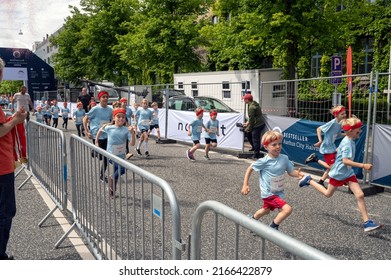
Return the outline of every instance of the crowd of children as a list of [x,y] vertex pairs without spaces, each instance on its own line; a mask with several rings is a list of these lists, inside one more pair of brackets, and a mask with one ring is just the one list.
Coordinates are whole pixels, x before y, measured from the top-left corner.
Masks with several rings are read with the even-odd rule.
[[[312,177],[301,172],[300,168],[296,171],[293,164],[286,155],[281,154],[283,134],[276,131],[267,131],[260,140],[261,145],[267,152],[265,156],[257,160],[249,166],[245,174],[241,193],[246,196],[250,191],[249,180],[253,170],[259,173],[259,184],[263,206],[253,214],[249,214],[250,218],[257,220],[276,209],[278,213],[271,223],[271,227],[278,230],[280,225],[292,212],[292,208],[285,200],[284,191],[286,187],[285,174],[299,178],[299,187],[310,186],[328,198],[334,194],[338,187],[348,185],[355,197],[363,220],[363,227],[366,232],[382,227],[369,218],[363,192],[359,184],[352,167],[362,168],[368,171],[372,168],[372,164],[355,162],[355,140],[360,136],[362,124],[357,117],[346,118],[346,109],[342,106],[336,106],[330,110],[334,118],[317,129],[318,142],[314,145],[324,157],[324,161],[319,159],[315,153],[310,155],[304,163],[317,162],[326,169],[321,179],[317,183]],[[93,139],[94,143],[101,146],[99,138],[104,132],[107,136],[107,144],[104,148],[123,159],[130,159],[133,155],[129,150],[129,145],[134,146],[138,140],[135,150],[138,156],[143,156],[142,149],[146,158],[150,156],[148,143],[150,133],[156,130],[157,139],[155,143],[161,143],[160,136],[158,103],[154,102],[148,108],[148,100],[143,99],[140,106],[135,102],[132,110],[128,105],[127,98],[121,98],[118,102],[112,103],[112,122],[97,129]],[[219,134],[219,122],[217,118],[217,111],[213,110],[209,112],[210,119],[204,125],[204,108],[198,107],[195,111],[196,118],[187,125],[186,130],[193,143],[192,147],[185,152],[187,157],[192,163],[196,160],[194,154],[201,146],[201,133],[205,131],[205,159],[210,160],[209,152],[212,147],[216,147]],[[53,100],[52,106],[43,102],[38,106],[35,114],[37,121],[41,123],[45,121],[49,126],[53,118],[53,126],[57,128],[58,118],[58,112],[62,113],[63,122],[62,127],[67,129],[67,123],[70,112],[65,101],[61,110],[57,105],[57,101]],[[86,118],[86,113],[83,108],[83,104],[79,102],[72,116],[80,137],[86,135],[83,128],[83,122]],[[124,172],[124,168],[114,163],[114,173],[108,180],[110,188],[110,195],[114,196],[118,179]],[[336,138],[341,135],[345,136],[337,149],[335,142]],[[324,183],[329,179],[326,187]]]

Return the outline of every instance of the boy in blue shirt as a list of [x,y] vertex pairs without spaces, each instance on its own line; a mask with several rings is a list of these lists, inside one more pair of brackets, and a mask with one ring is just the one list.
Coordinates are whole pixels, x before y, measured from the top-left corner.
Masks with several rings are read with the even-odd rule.
[[153,118],[152,121],[153,121],[151,125],[150,124],[149,134],[154,130],[152,129],[156,129],[157,137],[156,143],[162,143],[160,139],[160,135],[159,120],[159,115],[158,104],[157,102],[153,102],[151,105],[152,109],[152,114]]
[[[319,152],[324,156],[324,161],[318,159],[317,155],[314,153],[309,156],[305,161],[306,165],[311,162],[316,162],[326,168],[326,170],[318,182],[319,184],[324,185],[325,180],[328,178],[328,174],[330,169],[334,163],[336,158],[336,148],[335,141],[338,136],[342,135],[341,131],[342,129],[341,125],[341,121],[346,118],[346,110],[344,106],[339,105],[332,108],[331,111],[335,118],[323,125],[317,128],[318,142],[313,145],[316,147],[320,147]],[[322,131],[324,134],[324,138],[322,141]]]
[[142,155],[141,150],[141,145],[144,141],[145,151],[145,156],[149,158],[148,143],[149,135],[148,133],[150,126],[152,122],[152,112],[148,107],[148,101],[147,99],[143,99],[141,105],[142,108],[139,108],[136,112],[135,117],[137,121],[137,126],[141,133],[140,139],[136,149],[137,154],[140,156]]
[[215,110],[211,110],[210,113],[210,120],[207,122],[206,127],[208,131],[205,136],[205,144],[206,142],[205,149],[205,159],[210,160],[209,155],[210,146],[215,147],[217,146],[217,140],[216,135],[219,136],[219,122],[217,119],[217,111]]
[[288,205],[284,199],[284,189],[286,186],[285,176],[286,171],[290,176],[301,178],[305,175],[299,169],[295,171],[293,162],[290,161],[287,156],[281,153],[283,136],[280,132],[274,131],[267,131],[262,137],[261,142],[263,146],[268,152],[266,156],[256,161],[248,167],[244,179],[243,186],[241,191],[242,195],[247,195],[250,191],[249,184],[249,180],[253,170],[255,170],[260,176],[259,182],[261,193],[261,198],[263,201],[263,207],[248,217],[258,220],[263,216],[268,214],[275,209],[280,210],[269,227],[271,227],[278,230],[279,226],[292,212],[292,207]]
[[52,127],[53,127],[57,128],[59,115],[60,109],[57,104],[57,100],[55,99],[51,102],[53,102],[53,104],[50,109],[50,113],[51,113],[53,121]]
[[63,102],[63,106],[64,106],[61,110],[63,120],[62,127],[66,129],[67,129],[69,115],[70,111],[68,107],[67,109],[67,102]]
[[187,158],[191,161],[195,161],[194,152],[200,147],[200,143],[202,130],[204,127],[204,130],[208,132],[208,131],[204,124],[203,123],[203,115],[204,111],[203,108],[199,107],[195,109],[196,119],[189,123],[188,126],[188,136],[191,136],[191,138],[193,142],[193,146],[192,148],[187,150],[186,153]]
[[41,106],[37,106],[37,112],[35,112],[36,120],[39,123],[43,123],[44,119],[44,116],[42,112],[42,108]]
[[363,227],[365,232],[372,231],[381,227],[382,226],[369,219],[363,192],[359,184],[355,174],[352,168],[353,167],[363,168],[368,171],[372,169],[372,164],[354,162],[356,147],[354,140],[360,137],[362,123],[358,118],[352,117],[342,121],[342,128],[345,132],[346,135],[341,142],[338,148],[336,160],[329,173],[330,180],[329,181],[328,188],[326,189],[320,184],[313,180],[309,174],[300,181],[299,186],[301,187],[310,185],[328,198],[332,196],[338,188],[347,184],[355,196],[363,221]]
[[75,123],[76,129],[77,127],[78,136],[81,137],[81,135],[85,136],[84,130],[83,127],[83,119],[86,113],[81,102],[78,102],[77,105],[77,111],[76,109],[73,113],[73,119]]

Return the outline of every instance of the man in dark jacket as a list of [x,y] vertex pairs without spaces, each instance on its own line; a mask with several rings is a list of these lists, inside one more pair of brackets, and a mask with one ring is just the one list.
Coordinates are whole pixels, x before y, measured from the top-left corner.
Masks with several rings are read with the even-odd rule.
[[261,134],[265,126],[265,123],[263,117],[261,108],[259,104],[255,101],[253,101],[253,96],[248,93],[243,97],[244,102],[248,105],[248,113],[249,121],[243,124],[246,134],[253,136],[247,138],[252,138],[252,142],[250,139],[249,141],[253,148],[254,152],[254,158],[257,159],[261,157],[260,155],[261,143],[260,145],[261,139]]

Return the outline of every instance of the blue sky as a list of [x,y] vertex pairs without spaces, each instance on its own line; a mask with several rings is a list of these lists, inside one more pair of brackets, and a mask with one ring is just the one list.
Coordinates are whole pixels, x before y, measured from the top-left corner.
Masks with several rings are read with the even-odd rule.
[[[31,49],[35,41],[42,41],[43,37],[54,32],[63,25],[65,18],[70,15],[69,5],[80,7],[79,4],[80,0],[0,0],[0,47],[26,48]],[[18,34],[21,29],[24,35]]]

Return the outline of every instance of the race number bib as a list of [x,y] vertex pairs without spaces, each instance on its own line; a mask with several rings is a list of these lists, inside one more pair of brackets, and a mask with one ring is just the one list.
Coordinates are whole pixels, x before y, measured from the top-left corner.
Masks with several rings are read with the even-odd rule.
[[149,126],[150,122],[147,118],[146,120],[141,120],[139,121],[139,125],[144,126]]
[[198,132],[196,133],[201,133],[202,131],[202,126],[197,126],[196,131]]
[[271,191],[273,193],[280,192],[284,190],[285,186],[285,174],[280,176],[275,177],[271,177],[270,181]]
[[118,145],[112,145],[112,151],[114,155],[122,155],[126,154],[126,144],[120,144]]
[[77,116],[76,121],[79,123],[83,122],[83,117],[81,116],[79,117],[78,118]]
[[211,126],[209,129],[209,133],[216,133],[217,131],[217,127]]

